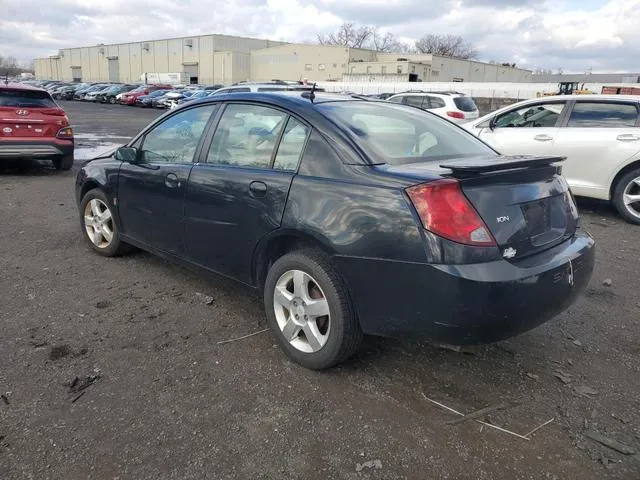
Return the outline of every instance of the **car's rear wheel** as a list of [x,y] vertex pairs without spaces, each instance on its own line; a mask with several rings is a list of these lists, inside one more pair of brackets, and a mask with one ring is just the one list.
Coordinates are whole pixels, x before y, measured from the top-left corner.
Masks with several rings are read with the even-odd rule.
[[115,104],[116,102],[116,101],[115,97],[110,97],[109,99],[109,103],[111,104]]
[[267,275],[264,291],[264,302],[269,326],[274,333],[281,347],[291,359],[307,368],[319,370],[329,368],[345,360],[356,352],[362,340],[363,334],[351,303],[347,289],[327,255],[315,249],[309,249],[289,253],[278,259],[271,267]]
[[57,158],[53,160],[53,164],[56,170],[69,170],[72,168],[74,159],[73,155],[68,155],[60,158]]
[[631,171],[622,177],[617,183],[614,190],[613,201],[620,215],[628,222],[636,224],[640,224],[640,168]]
[[114,212],[105,194],[100,189],[93,189],[86,193],[81,202],[80,207],[80,219],[83,233],[93,250],[104,256],[117,256],[131,251],[131,246],[121,241]]

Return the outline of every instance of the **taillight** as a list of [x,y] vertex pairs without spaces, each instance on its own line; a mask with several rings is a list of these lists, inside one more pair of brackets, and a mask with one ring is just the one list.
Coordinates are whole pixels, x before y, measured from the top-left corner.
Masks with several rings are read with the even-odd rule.
[[410,187],[406,190],[420,218],[424,228],[440,236],[459,243],[478,246],[495,246],[496,242],[482,219],[463,193],[458,182],[452,179],[443,179],[430,183],[422,184]]
[[65,113],[63,109],[59,108],[43,108],[45,109],[40,109],[39,112],[43,114],[57,116],[65,116]]
[[447,110],[446,115],[453,118],[462,119],[466,118],[465,117],[464,113],[460,112],[452,111],[448,111]]
[[72,128],[67,126],[60,129],[57,134],[56,137],[62,139],[73,139],[73,132]]

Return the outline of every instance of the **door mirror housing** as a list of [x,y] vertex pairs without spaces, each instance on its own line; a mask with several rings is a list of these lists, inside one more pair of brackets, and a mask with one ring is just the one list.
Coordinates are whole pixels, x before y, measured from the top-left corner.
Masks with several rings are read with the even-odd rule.
[[138,162],[139,156],[139,151],[137,148],[124,146],[117,149],[115,153],[115,159],[121,161],[134,164]]
[[494,130],[496,128],[497,124],[498,117],[497,115],[493,117],[492,117],[489,123],[489,126],[490,130]]

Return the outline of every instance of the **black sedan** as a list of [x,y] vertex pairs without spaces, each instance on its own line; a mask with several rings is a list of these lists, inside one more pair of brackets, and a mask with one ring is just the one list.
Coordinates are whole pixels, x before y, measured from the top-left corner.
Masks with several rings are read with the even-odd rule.
[[135,247],[239,281],[256,289],[263,297],[268,323],[288,357],[307,367],[322,370],[354,354],[364,334],[421,337],[437,342],[458,345],[498,341],[528,330],[562,312],[587,285],[594,267],[594,240],[580,228],[576,205],[555,157],[503,157],[463,129],[431,113],[400,105],[336,95],[291,92],[258,94],[244,93],[215,96],[191,103],[165,114],[109,157],[90,160],[77,175],[76,192],[83,234],[94,251],[105,256],[120,255]]

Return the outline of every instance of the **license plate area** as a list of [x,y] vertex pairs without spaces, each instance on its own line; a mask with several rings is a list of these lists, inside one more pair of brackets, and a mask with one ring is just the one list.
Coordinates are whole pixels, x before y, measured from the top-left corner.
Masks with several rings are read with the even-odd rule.
[[525,203],[521,205],[521,210],[527,226],[527,232],[532,245],[536,247],[542,246],[555,241],[564,236],[567,226],[567,212],[563,195],[557,195]]

